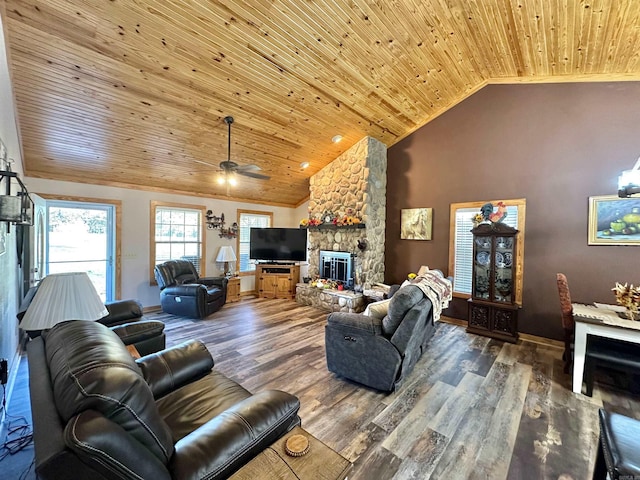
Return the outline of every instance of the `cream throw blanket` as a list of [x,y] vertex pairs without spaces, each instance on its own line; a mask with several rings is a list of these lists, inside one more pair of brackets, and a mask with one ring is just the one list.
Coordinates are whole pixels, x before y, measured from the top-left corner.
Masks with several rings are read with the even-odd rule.
[[452,285],[450,280],[442,277],[440,273],[428,270],[415,278],[411,283],[421,289],[425,295],[432,302],[433,316],[433,322],[438,321],[441,315],[443,309],[447,308],[452,298]]

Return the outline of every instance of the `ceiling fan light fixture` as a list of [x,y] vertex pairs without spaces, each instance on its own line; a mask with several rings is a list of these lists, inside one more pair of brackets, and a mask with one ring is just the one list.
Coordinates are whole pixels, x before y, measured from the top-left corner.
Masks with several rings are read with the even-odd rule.
[[217,183],[220,185],[224,185],[226,182],[225,175],[223,174],[219,174],[217,177]]
[[237,180],[235,174],[231,173],[233,174],[229,174],[227,179],[227,183],[232,186],[236,186],[237,184]]

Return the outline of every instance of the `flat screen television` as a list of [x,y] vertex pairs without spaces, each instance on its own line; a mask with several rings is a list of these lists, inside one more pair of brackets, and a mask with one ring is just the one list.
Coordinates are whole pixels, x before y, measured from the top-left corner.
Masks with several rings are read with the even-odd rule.
[[250,248],[249,257],[253,260],[273,262],[285,262],[306,261],[307,257],[307,230],[298,228],[250,228]]

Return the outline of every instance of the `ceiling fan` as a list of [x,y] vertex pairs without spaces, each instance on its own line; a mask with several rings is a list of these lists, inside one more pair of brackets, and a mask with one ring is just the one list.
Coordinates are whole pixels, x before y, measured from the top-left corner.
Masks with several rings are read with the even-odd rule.
[[[231,140],[231,126],[234,121],[233,117],[229,116],[225,116],[224,121],[228,126],[228,153],[227,160],[221,162],[218,166],[220,170],[220,176],[217,183],[231,185],[235,185],[235,174],[263,180],[269,180],[270,177],[256,172],[262,169],[256,165],[241,165],[230,160]],[[213,164],[198,160],[194,160],[195,162],[211,166],[215,166]]]

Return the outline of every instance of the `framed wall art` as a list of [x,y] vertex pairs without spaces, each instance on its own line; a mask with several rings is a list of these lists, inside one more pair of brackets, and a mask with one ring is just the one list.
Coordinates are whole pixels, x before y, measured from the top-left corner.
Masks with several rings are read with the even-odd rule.
[[416,208],[412,209],[401,209],[401,239],[418,240],[432,240],[432,208]]
[[589,198],[589,212],[588,245],[640,245],[640,198],[620,198],[611,194],[610,196],[594,196]]

